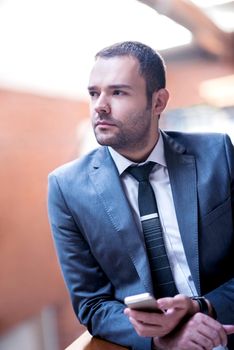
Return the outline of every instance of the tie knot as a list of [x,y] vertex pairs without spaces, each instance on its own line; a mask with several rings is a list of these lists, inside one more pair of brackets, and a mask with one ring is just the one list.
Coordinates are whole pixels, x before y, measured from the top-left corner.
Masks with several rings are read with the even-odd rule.
[[138,182],[147,181],[148,181],[150,172],[151,172],[153,167],[154,167],[155,163],[153,162],[149,162],[141,166],[131,166],[126,169],[126,171],[132,175]]

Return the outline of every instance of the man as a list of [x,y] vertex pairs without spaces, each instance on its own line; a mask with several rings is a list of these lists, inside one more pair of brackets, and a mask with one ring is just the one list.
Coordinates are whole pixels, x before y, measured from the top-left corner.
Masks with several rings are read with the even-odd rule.
[[[123,42],[104,49],[98,53],[90,76],[89,87],[92,122],[96,138],[101,147],[82,158],[61,167],[49,175],[49,216],[59,259],[75,312],[81,323],[94,335],[136,350],[155,349],[185,350],[224,349],[228,342],[229,350],[234,349],[234,340],[230,334],[234,332],[234,236],[233,229],[234,207],[234,150],[228,136],[216,134],[188,134],[160,131],[158,124],[160,116],[166,106],[169,95],[165,87],[165,70],[162,58],[148,46],[137,42]],[[154,269],[151,262],[158,257],[151,255],[145,227],[151,222],[158,226],[163,253],[170,281],[165,283],[159,282],[166,274],[157,275],[159,268]],[[154,294],[163,313],[130,310],[123,303],[124,297],[145,292]],[[144,182],[145,190],[140,192],[141,180],[135,178],[134,170],[138,164],[138,170],[151,167],[148,177]],[[157,214],[141,214],[153,199]],[[142,210],[142,197],[153,189],[153,198],[146,199]],[[174,286],[170,292],[160,289],[164,284]],[[196,300],[195,296],[205,296]]]

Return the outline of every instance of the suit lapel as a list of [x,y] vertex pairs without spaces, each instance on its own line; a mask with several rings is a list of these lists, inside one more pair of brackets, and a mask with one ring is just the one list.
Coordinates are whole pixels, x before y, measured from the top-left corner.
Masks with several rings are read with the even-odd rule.
[[198,245],[198,215],[197,194],[197,190],[196,167],[194,155],[185,154],[185,148],[169,137],[167,134],[163,133],[165,153],[174,202],[178,224],[185,252],[192,276],[198,292],[200,294],[199,264]]
[[[145,287],[146,291],[153,293],[151,275],[143,238],[138,229],[136,224],[130,207],[121,184],[118,172],[107,148],[102,147],[93,161],[90,173],[90,178],[94,185],[98,195],[104,206],[107,214],[116,232],[116,244],[119,244],[121,249],[125,246],[139,276]],[[185,154],[186,149],[163,132],[165,154],[173,196],[177,219],[182,240],[185,252],[192,276],[198,292],[200,294],[199,264],[198,245],[198,215],[197,192],[196,166],[194,155]]]
[[135,222],[130,206],[126,197],[115,165],[108,151],[107,147],[103,147],[98,150],[97,155],[93,160],[89,175],[99,197],[105,208],[106,214],[111,222],[117,234],[116,237],[116,244],[119,244],[121,250],[126,247],[127,251],[144,286],[147,292],[153,292],[151,276],[149,265],[145,248],[143,237],[140,233]]

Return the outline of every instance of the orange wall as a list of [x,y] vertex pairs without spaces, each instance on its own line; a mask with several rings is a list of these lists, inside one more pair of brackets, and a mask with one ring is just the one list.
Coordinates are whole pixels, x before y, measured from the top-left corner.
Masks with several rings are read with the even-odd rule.
[[[66,100],[49,98],[2,90],[0,94],[0,140],[1,144],[0,159],[1,166],[0,175],[1,190],[0,195],[0,244],[1,248],[0,261],[0,279],[1,283],[0,294],[0,332],[37,313],[46,305],[56,305],[58,314],[66,315],[70,323],[67,331],[63,320],[63,335],[73,331],[70,320],[74,317],[69,303],[69,315],[64,309],[64,304],[68,305],[68,297],[59,270],[48,224],[46,207],[47,175],[53,168],[75,157],[77,152],[76,135],[77,126],[82,119],[89,114],[87,104]],[[68,344],[71,339],[71,334],[67,341],[62,338],[61,342]],[[75,332],[74,325],[72,338]]]
[[167,86],[170,92],[170,98],[168,106],[169,109],[173,108],[184,107],[209,102],[205,100],[199,93],[200,85],[204,81],[229,75],[234,73],[234,62],[230,61],[224,61],[213,59],[205,59],[201,57],[197,57],[189,60],[183,59],[178,60],[174,61],[168,61],[167,66]]

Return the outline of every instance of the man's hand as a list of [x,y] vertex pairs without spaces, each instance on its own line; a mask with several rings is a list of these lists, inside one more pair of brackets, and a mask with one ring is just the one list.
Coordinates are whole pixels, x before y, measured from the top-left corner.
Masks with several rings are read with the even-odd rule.
[[124,312],[129,318],[138,335],[143,336],[150,337],[154,337],[156,336],[161,337],[166,335],[170,333],[181,321],[185,316],[191,316],[199,311],[199,307],[196,301],[191,300],[189,297],[179,294],[174,297],[170,297],[159,299],[157,301],[159,307],[164,313],[150,312],[145,312],[133,310],[127,308]]
[[174,297],[163,298],[156,301],[163,313],[151,312],[145,312],[133,310],[127,308],[123,311],[129,318],[138,335],[148,337],[153,337],[153,342],[156,350],[210,350],[217,346],[221,345],[226,346],[227,342],[227,335],[234,333],[234,325],[222,325],[211,317],[199,312],[199,307],[198,303],[190,298],[183,295],[177,295]]
[[222,325],[217,321],[206,315],[198,313],[193,316],[183,325],[174,332],[164,337],[155,337],[153,340],[156,350],[189,350],[211,350],[215,347],[220,345],[227,346],[227,335],[234,333],[234,325]]

